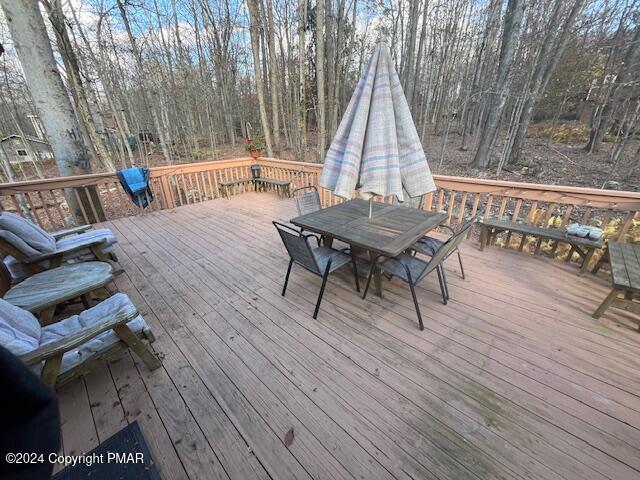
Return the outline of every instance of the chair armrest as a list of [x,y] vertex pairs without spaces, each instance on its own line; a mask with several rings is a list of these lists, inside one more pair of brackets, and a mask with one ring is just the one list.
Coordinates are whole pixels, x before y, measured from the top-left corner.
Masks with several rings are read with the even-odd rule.
[[452,236],[455,235],[456,232],[455,229],[448,225],[439,225],[438,227],[446,229],[450,232]]
[[21,356],[20,358],[27,366],[31,366],[41,362],[65,353],[83,344],[102,333],[129,322],[140,314],[134,309],[116,315],[108,320],[97,325],[93,325],[85,328],[67,337],[40,347],[27,354]]
[[320,237],[319,235],[310,233],[309,234],[305,233],[301,230],[299,235],[307,239],[311,238],[315,239],[318,246],[320,246],[320,241],[321,243]]
[[66,236],[81,233],[91,229],[93,225],[83,225],[67,229],[54,232],[51,233],[55,240],[58,240]]
[[104,238],[100,239],[97,239],[91,242],[85,244],[73,246],[57,250],[54,252],[47,253],[26,258],[21,261],[27,264],[36,263],[54,258],[60,256],[64,254],[82,250],[86,249],[106,243],[108,241]]

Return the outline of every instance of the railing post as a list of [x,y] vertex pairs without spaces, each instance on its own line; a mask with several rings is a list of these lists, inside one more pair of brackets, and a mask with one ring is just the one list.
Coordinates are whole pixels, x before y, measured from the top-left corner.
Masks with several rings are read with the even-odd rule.
[[167,209],[171,209],[176,207],[175,201],[174,199],[172,190],[170,184],[166,175],[162,175],[160,178],[160,183],[162,195]]

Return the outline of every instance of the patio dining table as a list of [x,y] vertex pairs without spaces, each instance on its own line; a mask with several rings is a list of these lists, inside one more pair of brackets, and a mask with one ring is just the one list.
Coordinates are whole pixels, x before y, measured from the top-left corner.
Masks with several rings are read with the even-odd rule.
[[[421,237],[445,221],[447,217],[446,213],[439,213],[378,202],[372,202],[372,215],[369,219],[370,202],[362,199],[355,199],[291,219],[291,223],[306,231],[323,235],[327,246],[331,245],[333,239],[337,239],[359,249],[368,251],[370,260],[381,255],[387,257],[395,257],[409,248]],[[380,271],[376,271],[374,277],[375,292],[378,296],[382,296],[382,284]]]

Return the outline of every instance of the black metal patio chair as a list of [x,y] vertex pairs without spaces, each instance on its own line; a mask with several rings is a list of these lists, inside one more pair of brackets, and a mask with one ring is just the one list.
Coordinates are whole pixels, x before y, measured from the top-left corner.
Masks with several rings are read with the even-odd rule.
[[[425,235],[412,246],[412,251],[431,257],[443,246],[446,240],[439,239],[428,235]],[[478,214],[455,229],[447,225],[440,225],[440,227],[447,229],[453,237],[459,231],[467,228],[468,224],[472,225],[478,220]],[[448,255],[450,256],[455,252],[457,255],[461,273],[461,278],[466,279],[461,254],[459,248],[457,248]]]
[[[299,217],[300,216],[318,211],[323,209],[317,187],[310,185],[294,189],[292,195],[295,201]],[[319,244],[325,240],[318,234],[313,234]]]
[[309,186],[301,187],[294,190],[292,194],[296,204],[298,215],[303,215],[317,211],[322,209],[321,202],[317,187],[311,185]]
[[[413,248],[414,251],[432,257],[435,252],[444,244],[445,241],[429,235],[425,235],[417,242]],[[424,209],[424,204],[425,196],[421,195],[416,197],[410,197],[406,191],[402,191],[405,193],[406,200],[400,203],[394,195],[392,204],[404,206],[411,208]],[[459,250],[457,250],[457,254],[461,271],[461,277],[465,280],[465,274],[461,256]],[[452,236],[456,231],[452,228],[442,224],[441,227],[448,229]]]
[[379,262],[380,257],[376,257],[371,267],[362,299],[365,299],[369,288],[374,271],[377,267],[383,272],[398,277],[409,284],[418,319],[420,330],[424,330],[423,323],[415,291],[415,286],[430,273],[435,270],[438,276],[443,302],[446,305],[450,297],[443,270],[441,266],[443,261],[447,259],[458,247],[464,239],[466,234],[475,222],[475,217],[467,222],[436,251],[428,262],[410,254],[404,253],[392,258],[388,258]]
[[357,292],[360,292],[359,281],[357,271],[357,263],[354,255],[345,253],[347,249],[340,251],[319,245],[313,249],[309,243],[310,237],[318,241],[316,236],[304,233],[289,225],[275,221],[272,222],[276,228],[290,257],[290,261],[288,267],[281,296],[285,296],[286,291],[292,267],[295,263],[312,273],[322,277],[322,283],[314,311],[313,318],[317,317],[329,274],[349,263],[353,266],[356,288]]

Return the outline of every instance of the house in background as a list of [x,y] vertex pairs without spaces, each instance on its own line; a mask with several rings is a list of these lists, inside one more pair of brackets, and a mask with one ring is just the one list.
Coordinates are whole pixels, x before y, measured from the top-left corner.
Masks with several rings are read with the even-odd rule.
[[15,134],[0,139],[0,143],[6,154],[10,163],[14,164],[26,162],[38,161],[43,161],[49,159],[53,159],[53,153],[50,145],[46,140],[32,136],[27,135],[23,136]]

